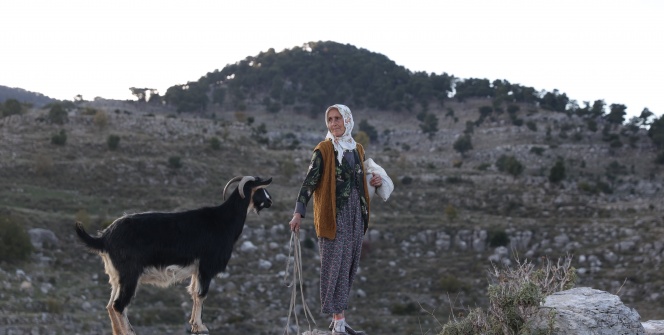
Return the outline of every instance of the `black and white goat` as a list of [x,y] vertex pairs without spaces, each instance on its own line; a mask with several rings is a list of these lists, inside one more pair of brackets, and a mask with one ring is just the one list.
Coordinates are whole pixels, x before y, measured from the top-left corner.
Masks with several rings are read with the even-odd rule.
[[252,210],[257,214],[264,208],[269,208],[273,201],[265,188],[271,183],[272,179],[264,180],[258,177],[240,176],[232,179],[225,185],[222,199],[226,199],[226,191],[231,184],[239,181],[238,188],[221,205],[180,212],[167,213],[151,212],[126,215],[119,218],[95,238],[87,234],[80,223],[76,223],[76,232],[85,245],[101,256],[112,287],[110,299],[107,308],[111,320],[113,335],[124,335],[135,334],[127,317],[127,308],[140,282],[164,287],[191,278],[191,283],[188,290],[193,300],[193,307],[190,321],[192,334],[207,334],[208,330],[201,320],[202,303],[206,297],[212,278],[225,270],[235,244],[243,229],[248,212]]

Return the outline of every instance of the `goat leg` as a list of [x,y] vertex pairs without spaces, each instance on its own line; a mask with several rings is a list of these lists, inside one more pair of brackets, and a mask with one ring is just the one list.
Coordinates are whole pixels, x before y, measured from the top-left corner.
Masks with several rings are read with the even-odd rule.
[[198,281],[198,274],[193,274],[191,279],[191,283],[189,287],[189,292],[192,297],[193,304],[191,316],[189,323],[191,326],[191,334],[209,334],[208,328],[203,324],[202,319],[202,304],[205,297],[201,297],[199,294],[199,289],[200,285]]

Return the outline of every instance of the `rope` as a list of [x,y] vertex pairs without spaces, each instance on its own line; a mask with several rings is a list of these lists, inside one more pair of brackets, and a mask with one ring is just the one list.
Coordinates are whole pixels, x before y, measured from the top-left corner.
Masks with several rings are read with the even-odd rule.
[[[297,332],[300,330],[298,317],[295,311],[295,305],[297,298],[297,285],[299,281],[299,288],[304,315],[309,326],[309,330],[311,333],[311,324],[309,318],[314,324],[316,324],[315,320],[306,303],[303,291],[302,264],[301,260],[302,258],[298,232],[292,231],[290,242],[289,251],[284,278],[284,283],[288,287],[292,287],[290,304],[288,314],[288,318],[284,333],[284,334],[288,335],[291,316],[292,314],[294,316]],[[289,280],[289,268],[291,253],[293,253],[294,261],[292,275],[292,279]]]

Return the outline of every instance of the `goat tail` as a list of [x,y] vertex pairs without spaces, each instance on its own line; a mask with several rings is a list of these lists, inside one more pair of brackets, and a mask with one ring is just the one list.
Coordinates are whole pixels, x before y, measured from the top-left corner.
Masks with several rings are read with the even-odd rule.
[[105,248],[104,247],[104,243],[102,238],[96,238],[89,235],[85,230],[81,222],[76,222],[75,227],[76,232],[80,240],[88,247],[98,252],[103,252]]

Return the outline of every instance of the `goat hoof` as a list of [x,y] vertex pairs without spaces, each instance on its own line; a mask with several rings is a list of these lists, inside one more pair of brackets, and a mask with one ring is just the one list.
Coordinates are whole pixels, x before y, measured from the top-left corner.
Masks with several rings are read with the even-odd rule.
[[188,333],[191,334],[209,334],[209,330],[204,325],[199,327],[200,326],[192,325],[190,330],[189,328]]

